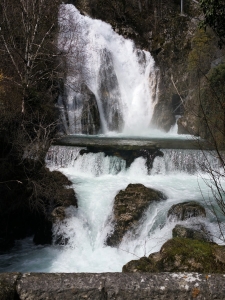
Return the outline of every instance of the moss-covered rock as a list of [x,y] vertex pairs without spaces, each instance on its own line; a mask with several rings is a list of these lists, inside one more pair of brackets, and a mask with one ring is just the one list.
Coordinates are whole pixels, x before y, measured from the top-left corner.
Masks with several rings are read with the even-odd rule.
[[107,245],[112,246],[117,246],[121,241],[125,233],[129,230],[135,226],[142,216],[145,209],[149,206],[152,201],[159,201],[167,198],[165,196],[162,192],[149,188],[148,188],[141,184],[129,184],[125,190],[121,190],[117,195],[114,202],[113,210],[114,220],[113,219],[114,225],[114,230],[112,234],[108,236],[106,241]]
[[177,224],[173,229],[172,231],[172,235],[175,239],[176,237],[183,238],[189,238],[202,241],[211,241],[211,238],[204,225],[202,224],[197,224],[199,225],[198,227],[200,228],[196,229],[192,228],[188,228],[182,225]]
[[188,201],[190,202],[185,202],[173,205],[169,210],[168,213],[168,218],[182,221],[194,217],[205,217],[206,215],[205,209],[198,203],[194,201]]
[[220,246],[216,244],[192,239],[184,238],[174,238],[167,241],[161,248],[160,252],[156,253],[150,254],[148,258],[141,258],[140,260],[132,261],[128,262],[123,268],[123,272],[191,272],[214,273],[221,273],[225,272],[225,246]]

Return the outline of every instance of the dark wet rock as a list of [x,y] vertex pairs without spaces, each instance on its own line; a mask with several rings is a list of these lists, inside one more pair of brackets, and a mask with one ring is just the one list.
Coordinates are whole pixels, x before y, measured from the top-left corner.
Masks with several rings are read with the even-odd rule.
[[165,195],[161,192],[150,188],[148,188],[141,184],[129,184],[125,190],[121,190],[117,195],[114,202],[113,212],[114,218],[113,223],[114,221],[114,230],[112,234],[108,236],[106,241],[107,245],[112,246],[117,246],[121,241],[123,237],[126,232],[134,227],[142,217],[144,211],[145,211],[152,201],[158,201],[166,199]]
[[[61,134],[71,134],[71,125],[80,128],[80,133],[87,134],[97,134],[100,129],[100,116],[96,98],[95,95],[86,84],[81,82],[78,86],[72,86],[74,93],[72,101],[68,102],[68,98],[71,91],[71,87],[66,86],[62,86],[61,94],[58,101],[61,110],[63,121],[60,127]],[[69,118],[69,113],[73,112],[73,120],[71,120],[71,114]],[[76,114],[76,111],[78,111],[79,115]]]
[[103,107],[104,116],[107,121],[108,129],[117,131],[122,129],[123,125],[123,117],[121,114],[120,102],[119,99],[121,98],[118,80],[114,68],[113,60],[112,59],[112,55],[107,49],[103,49],[101,55],[101,60],[99,74],[99,78],[101,78],[99,90],[99,96],[101,100]]
[[94,94],[87,86],[83,84],[81,89],[81,93],[83,96],[83,106],[82,113],[81,117],[82,131],[81,133],[86,134],[96,134],[99,132],[100,128],[100,116],[97,103],[96,98]]
[[177,224],[173,229],[172,234],[175,239],[176,237],[183,238],[188,238],[202,241],[206,241],[210,242],[211,240],[211,238],[204,225],[202,224],[200,224],[198,230],[193,228],[188,228],[182,225]]
[[184,272],[223,273],[225,269],[225,246],[220,246],[216,244],[187,238],[174,238],[169,240],[164,244],[159,252],[151,254],[147,257],[142,258],[139,260],[134,260],[127,263],[123,268],[123,272]]
[[[77,199],[74,191],[72,188],[68,188],[72,183],[65,175],[58,171],[49,172],[51,171],[47,171],[43,174],[45,177],[45,185],[49,186],[49,190],[45,192],[46,193],[40,196],[45,198],[48,205],[48,211],[44,211],[35,217],[36,219],[34,231],[34,236],[33,240],[35,244],[52,244],[52,227],[57,218],[56,216],[56,211],[58,211],[58,218],[61,210],[61,218],[62,216],[62,212],[66,207],[73,206],[77,207]],[[51,213],[56,210],[53,215]]]
[[[175,114],[174,116],[172,105],[165,102],[167,101],[163,100],[162,101],[156,104],[154,109],[154,113],[151,123],[157,127],[163,127],[161,128],[167,132],[168,132],[175,123],[176,121]],[[163,98],[163,96],[160,97]]]
[[198,203],[193,201],[188,201],[190,202],[185,202],[173,205],[170,209],[169,209],[167,217],[169,218],[182,221],[194,217],[206,217],[206,213],[204,207],[203,207],[199,204]]
[[65,207],[61,206],[60,207],[56,207],[52,212],[51,215],[54,223],[59,221],[63,221],[65,219],[66,215],[65,211]]
[[74,189],[72,188],[64,188],[61,192],[61,198],[62,196],[61,200],[59,204],[63,205],[64,207],[68,207],[72,205],[73,206],[78,207],[77,200]]
[[[59,226],[60,222],[63,222],[66,217],[66,212],[65,210],[66,208],[62,206],[61,206],[54,209],[51,215],[52,216],[52,220],[55,225]],[[57,245],[67,245],[69,240],[69,238],[64,236],[63,232],[61,230],[54,232],[54,238],[53,243]]]

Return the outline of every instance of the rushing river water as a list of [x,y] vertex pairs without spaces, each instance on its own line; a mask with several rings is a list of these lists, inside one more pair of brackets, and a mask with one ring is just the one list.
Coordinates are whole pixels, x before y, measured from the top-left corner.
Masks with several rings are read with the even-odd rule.
[[[191,223],[204,223],[216,242],[220,242],[217,222],[205,203],[210,195],[210,190],[206,183],[207,175],[200,171],[199,162],[204,161],[201,152],[196,150],[164,150],[164,157],[156,157],[152,171],[148,174],[144,159],[141,157],[136,159],[128,169],[125,168],[125,161],[116,157],[106,157],[103,153],[79,155],[79,148],[55,146],[50,149],[47,159],[48,166],[52,169],[62,171],[72,182],[78,198],[78,209],[71,207],[67,209],[67,219],[55,225],[54,230],[55,240],[61,234],[69,243],[65,246],[54,245],[45,247],[33,245],[30,239],[18,242],[14,250],[8,254],[0,256],[1,271],[72,272],[110,272],[121,271],[123,265],[130,260],[158,251],[165,241],[172,237],[172,230],[176,223],[167,219],[167,212],[173,204],[191,200],[195,200],[207,208],[207,219],[192,219]],[[127,233],[118,248],[109,247],[105,245],[106,236],[112,229],[109,220],[112,213],[113,202],[116,195],[121,189],[125,189],[129,183],[141,183],[148,187],[158,189],[166,195],[167,199],[156,203],[152,203],[144,214],[135,231]],[[218,162],[209,152],[207,158],[215,168],[219,168]],[[179,222],[190,226],[190,220]]]

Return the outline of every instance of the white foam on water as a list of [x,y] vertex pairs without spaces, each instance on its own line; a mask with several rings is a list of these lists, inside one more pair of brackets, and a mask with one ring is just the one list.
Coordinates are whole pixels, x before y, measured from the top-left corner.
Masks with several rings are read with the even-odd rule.
[[[152,174],[148,174],[144,159],[140,157],[135,160],[127,170],[125,166],[125,162],[121,159],[116,157],[105,157],[103,153],[78,155],[80,148],[60,147],[55,146],[51,150],[47,161],[50,168],[60,170],[72,181],[78,200],[78,209],[70,206],[67,210],[67,219],[54,225],[54,237],[55,241],[61,236],[63,241],[67,241],[67,245],[63,246],[56,245],[45,247],[39,247],[32,245],[30,240],[25,241],[11,253],[0,257],[1,271],[72,272],[120,272],[123,265],[129,261],[160,250],[165,241],[172,237],[172,230],[177,222],[168,220],[167,213],[171,206],[177,203],[194,200],[206,207],[207,215],[206,219],[193,218],[179,223],[188,226],[202,222],[210,232],[215,241],[221,243],[216,219],[207,207],[206,201],[211,194],[210,188],[204,182],[208,178],[207,174],[200,173],[197,168],[183,169],[182,161],[186,155],[185,162],[188,166],[188,161],[193,159],[188,150],[182,150],[183,154],[175,150],[165,150],[165,156],[176,157],[175,164],[164,166],[164,158],[157,158],[153,167]],[[167,200],[151,203],[134,230],[126,233],[119,247],[110,247],[105,244],[106,237],[114,229],[111,222],[114,198],[119,191],[125,189],[129,183],[141,183],[147,187],[156,189],[162,192],[167,196]],[[195,156],[195,162],[198,156],[196,151]],[[156,161],[161,159],[161,165]]]

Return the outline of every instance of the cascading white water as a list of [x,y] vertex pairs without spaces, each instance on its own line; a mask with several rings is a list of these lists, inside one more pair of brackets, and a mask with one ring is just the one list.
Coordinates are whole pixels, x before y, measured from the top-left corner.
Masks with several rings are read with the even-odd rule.
[[[29,240],[23,242],[22,247],[18,244],[14,252],[0,256],[0,271],[77,272],[108,272],[121,271],[123,265],[133,259],[158,251],[165,242],[172,237],[172,232],[175,222],[167,219],[167,212],[173,204],[191,200],[197,201],[207,208],[207,219],[195,219],[179,222],[190,227],[190,223],[204,223],[213,236],[215,242],[221,242],[219,239],[217,222],[205,203],[211,192],[209,187],[205,182],[209,177],[201,171],[198,162],[203,163],[201,151],[194,151],[193,157],[190,150],[164,150],[164,157],[156,157],[152,172],[149,176],[143,157],[139,157],[126,170],[124,160],[116,157],[105,157],[103,153],[79,155],[80,148],[75,148],[63,146],[53,146],[50,150],[46,159],[47,165],[52,169],[61,171],[72,181],[78,200],[78,209],[71,207],[67,209],[67,219],[54,225],[54,237],[56,241],[60,235],[64,238],[60,241],[67,240],[68,244],[64,246],[55,245],[47,247],[34,246]],[[160,190],[167,196],[167,200],[151,204],[139,222],[135,230],[126,234],[118,248],[110,247],[105,245],[105,240],[112,227],[110,220],[115,196],[121,189],[125,189],[129,183],[141,183],[148,187]],[[215,168],[219,169],[219,162],[208,151],[204,159],[212,160]],[[183,159],[189,167],[184,168]],[[193,167],[193,158],[197,167]],[[167,163],[170,158],[171,163]]]
[[[59,17],[60,31],[58,44],[60,49],[65,56],[67,71],[64,86],[64,91],[59,100],[59,104],[61,111],[64,128],[67,134],[84,133],[97,133],[97,129],[95,125],[93,114],[97,115],[96,108],[100,114],[101,132],[106,133],[110,131],[123,132],[129,135],[134,135],[142,131],[147,131],[149,128],[156,100],[157,80],[157,72],[154,66],[154,61],[149,52],[136,49],[132,41],[125,39],[114,31],[110,25],[99,20],[95,20],[83,15],[72,5],[62,5]],[[97,103],[97,109],[95,104],[95,100]],[[92,124],[95,128],[91,129]]]
[[[189,200],[195,200],[205,205],[202,194],[207,195],[209,190],[201,176],[196,181],[196,174],[201,171],[202,151],[195,151],[191,154],[191,150],[164,150],[164,157],[156,157],[151,175],[148,175],[145,160],[141,157],[135,160],[131,167],[126,170],[123,159],[113,157],[104,157],[104,153],[78,155],[79,148],[53,147],[53,151],[48,160],[48,166],[55,168],[59,162],[62,172],[67,175],[73,183],[78,199],[78,210],[71,208],[67,209],[68,217],[64,222],[56,224],[54,229],[55,239],[62,236],[69,241],[63,252],[58,255],[51,266],[50,271],[88,272],[121,271],[121,266],[128,261],[159,250],[163,243],[172,236],[172,229],[176,224],[167,219],[167,212],[173,204]],[[125,189],[128,184],[137,182],[164,192],[168,199],[160,202],[151,204],[139,223],[135,232],[127,232],[118,248],[112,248],[105,245],[106,236],[112,229],[112,225],[109,220],[112,213],[113,202],[116,195],[121,189]],[[213,217],[208,210],[208,220],[199,219],[191,220],[192,223],[203,222],[214,236],[217,228],[216,223],[209,223],[209,218],[212,222]],[[213,163],[215,168],[219,170],[219,161],[208,151],[204,156]],[[189,221],[179,222],[190,226]]]
[[172,150],[168,149],[163,151],[164,155],[163,157],[156,157],[154,161],[153,168],[151,171],[151,175],[158,174],[165,174],[163,175],[169,174],[172,172],[179,172],[177,173],[184,172],[190,174],[196,174],[197,172],[201,173],[202,172],[206,172],[209,165],[213,170],[217,170],[221,167],[220,162],[216,154],[216,152],[212,151],[190,150],[178,150],[180,149]]

